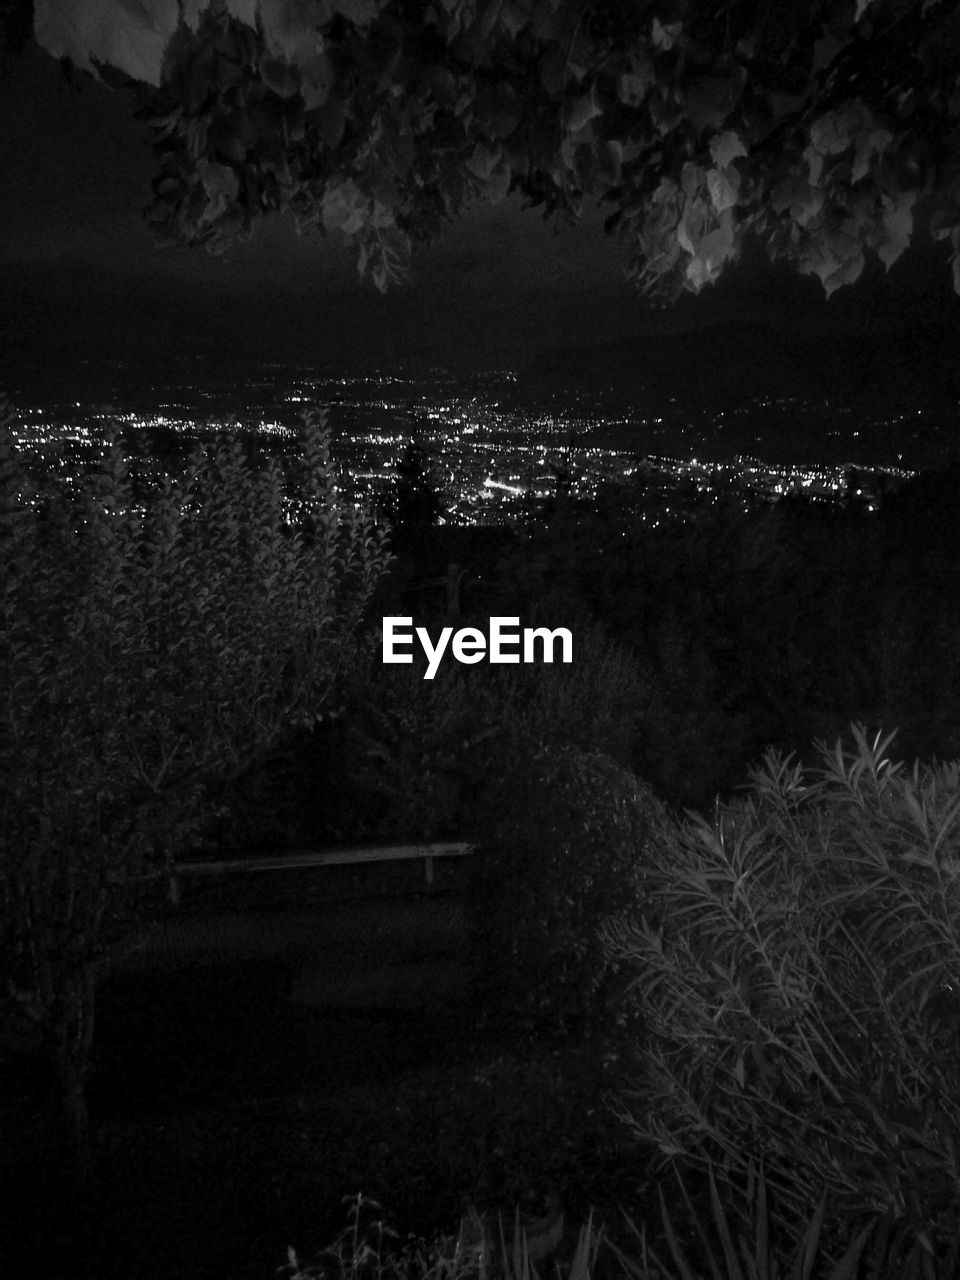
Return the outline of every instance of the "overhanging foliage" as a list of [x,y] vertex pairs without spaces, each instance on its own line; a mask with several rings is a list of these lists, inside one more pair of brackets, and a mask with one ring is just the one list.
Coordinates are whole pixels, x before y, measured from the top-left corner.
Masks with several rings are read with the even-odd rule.
[[960,292],[960,10],[949,0],[451,0],[37,0],[35,32],[41,47],[79,67],[150,87],[143,104],[160,164],[149,216],[161,235],[218,249],[251,231],[265,211],[288,210],[299,226],[340,233],[356,246],[359,266],[382,289],[401,274],[410,250],[478,199],[496,203],[513,190],[547,213],[577,219],[587,198],[610,206],[606,226],[624,237],[633,250],[626,276],[651,297],[672,298],[715,281],[750,231],[776,256],[821,279],[827,294],[859,278],[869,251],[890,267],[910,244],[920,209],[934,237],[949,238],[955,286]]

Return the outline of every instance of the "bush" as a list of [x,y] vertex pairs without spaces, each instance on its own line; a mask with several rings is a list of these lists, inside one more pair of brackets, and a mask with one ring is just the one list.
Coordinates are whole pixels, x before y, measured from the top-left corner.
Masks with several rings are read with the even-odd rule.
[[567,747],[541,750],[512,770],[490,795],[479,850],[472,861],[469,900],[477,990],[483,1008],[493,1017],[515,1019],[530,1029],[583,1033],[599,1024],[605,986],[612,977],[610,963],[601,945],[601,926],[606,917],[636,897],[639,863],[661,814],[660,805],[632,774],[604,754]]
[[891,1224],[915,1253],[947,1240],[956,1221],[960,1124],[960,763],[904,769],[886,756],[892,738],[869,740],[857,726],[853,748],[819,746],[820,764],[807,772],[770,752],[745,801],[718,807],[712,823],[694,814],[665,828],[663,839],[647,847],[642,908],[630,905],[605,931],[607,956],[633,967],[647,1038],[637,1046],[633,1078],[620,1089],[615,1107],[634,1135],[701,1169],[715,1167],[731,1189],[746,1176],[751,1162],[762,1158],[782,1222],[796,1222],[827,1191],[831,1214],[848,1224],[872,1217]]
[[91,1063],[95,978],[102,956],[123,929],[126,910],[137,901],[136,879],[146,873],[162,873],[195,842],[212,815],[219,789],[277,750],[292,730],[313,723],[332,691],[340,666],[350,660],[371,593],[387,562],[383,534],[366,515],[339,504],[323,413],[306,413],[296,450],[283,461],[250,457],[241,440],[226,438],[192,449],[182,473],[141,494],[118,436],[110,432],[98,460],[72,483],[60,482],[56,471],[34,485],[11,411],[0,404],[0,556],[4,565],[0,637],[7,677],[0,738],[0,818],[7,846],[0,867],[0,954],[10,957],[8,977],[42,1034],[43,1049],[56,1070],[69,1140],[78,1153],[79,1176],[88,1140],[84,1085]]
[[357,674],[346,696],[345,741],[338,785],[356,796],[358,808],[373,816],[375,833],[384,837],[420,839],[472,836],[489,807],[488,790],[543,745],[601,750],[623,763],[630,761],[639,711],[647,692],[631,658],[594,626],[575,633],[572,664],[461,667],[451,659],[441,666],[432,682],[423,680],[424,662],[401,666],[383,665],[378,654]]
[[574,632],[574,656],[570,665],[500,667],[493,670],[487,701],[502,730],[499,746],[502,758],[503,745],[526,758],[536,744],[548,746],[574,746],[587,751],[600,751],[622,765],[632,764],[639,716],[649,697],[648,683],[631,654],[612,640],[597,624],[586,624]]

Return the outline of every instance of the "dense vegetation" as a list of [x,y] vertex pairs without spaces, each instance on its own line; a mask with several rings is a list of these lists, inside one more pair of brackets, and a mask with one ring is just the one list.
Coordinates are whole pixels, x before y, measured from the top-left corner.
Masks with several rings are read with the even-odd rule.
[[954,1274],[960,1249],[955,1192],[960,1176],[956,1150],[957,1117],[958,959],[960,771],[956,762],[908,770],[890,756],[892,741],[854,729],[851,746],[822,747],[816,765],[806,770],[771,751],[742,799],[719,807],[710,821],[696,815],[666,827],[643,861],[644,911],[625,910],[605,934],[614,954],[632,965],[647,1032],[638,1047],[636,1084],[618,1108],[632,1131],[657,1145],[663,1158],[676,1154],[705,1165],[731,1186],[743,1186],[751,1166],[761,1160],[779,1213],[787,1223],[802,1220],[825,1191],[833,1219],[851,1226],[877,1220],[894,1228],[882,1260],[887,1275],[917,1264],[922,1253],[938,1260],[939,1275]]
[[[864,730],[846,750],[810,750],[855,718],[903,723],[898,748],[925,760],[957,752],[958,705],[951,529],[929,475],[887,498],[880,512],[786,504],[748,512],[709,508],[671,530],[632,530],[614,508],[590,515],[565,501],[521,534],[400,527],[392,572],[383,574],[379,539],[362,523],[329,524],[359,561],[284,533],[245,540],[244,519],[270,523],[290,494],[273,462],[223,443],[198,459],[195,484],[216,473],[208,524],[171,488],[151,519],[131,500],[120,455],[66,492],[6,453],[7,653],[17,661],[16,751],[4,756],[6,829],[30,856],[5,863],[5,926],[22,961],[11,976],[19,993],[42,999],[27,964],[41,942],[64,984],[84,971],[123,929],[124,879],[177,850],[142,838],[160,824],[169,842],[286,847],[341,839],[476,837],[481,850],[455,888],[472,916],[473,979],[461,997],[428,1013],[318,1019],[291,1006],[282,967],[207,968],[107,985],[101,1047],[91,1060],[93,1180],[52,1234],[42,1208],[21,1220],[48,1253],[90,1258],[91,1274],[192,1275],[203,1247],[225,1277],[264,1274],[290,1242],[312,1257],[340,1226],[340,1198],[362,1189],[390,1207],[403,1231],[452,1230],[465,1193],[494,1210],[557,1187],[573,1224],[597,1207],[627,1258],[675,1252],[700,1267],[728,1233],[766,1239],[763,1278],[806,1249],[834,1257],[855,1244],[879,1278],[890,1265],[946,1278],[954,1239],[953,1093],[957,779],[955,766],[895,767],[891,743]],[[480,620],[495,611],[575,630],[574,665],[445,668],[429,683],[417,668],[385,668],[362,612],[408,612],[427,622]],[[319,553],[323,618],[338,600],[341,620],[308,688],[290,665],[291,620],[311,597],[267,595],[271,546],[298,583],[296,556]],[[149,792],[133,784],[184,692],[196,712],[206,699],[236,697],[234,717],[193,743],[188,787],[173,764]],[[57,1145],[37,1132],[29,1091],[13,1106],[8,1176],[60,1215]],[[219,668],[229,611],[226,583],[245,603],[247,653],[260,633],[275,700],[256,702],[259,760],[237,751],[228,726],[248,745],[254,666]],[[137,603],[162,587],[187,648],[150,633],[156,668],[129,639],[154,615]],[[707,1240],[697,1244],[671,1187],[679,1171]],[[750,781],[749,766],[769,743],[800,752],[807,771],[772,754]],[[645,1226],[643,1240],[622,1228],[618,1204]],[[39,701],[43,679],[58,696],[55,720]],[[451,596],[445,569],[454,554],[464,576]],[[196,1180],[219,1189],[197,1206]],[[164,577],[151,546],[174,556]],[[321,482],[318,511],[334,510]]]
[[412,245],[425,241],[476,200],[497,202],[514,190],[550,214],[576,219],[588,199],[608,206],[608,223],[630,246],[629,275],[640,288],[664,298],[711,284],[736,257],[745,234],[822,281],[827,294],[859,277],[870,252],[889,268],[906,250],[918,222],[949,243],[955,281],[960,290],[960,206],[958,202],[960,21],[951,0],[783,0],[779,3],[720,3],[716,0],[440,0],[211,0],[87,3],[83,0],[37,0],[35,38],[53,56],[137,87],[159,167],[149,217],[163,236],[217,248],[250,234],[264,213],[283,209],[302,227],[341,235],[357,249],[358,263],[382,289],[401,273]]
[[85,1085],[93,1044],[97,966],[128,915],[139,875],[160,872],[188,848],[207,821],[217,788],[268,756],[297,724],[312,723],[325,704],[386,559],[382,534],[366,516],[337,504],[326,436],[316,416],[306,417],[298,450],[287,464],[251,457],[236,439],[193,450],[182,472],[151,489],[138,489],[117,436],[107,439],[92,469],[66,481],[56,473],[30,474],[16,442],[13,411],[4,404],[0,429],[0,531],[5,567],[0,635],[7,675],[0,760],[3,780],[0,814],[6,850],[0,868],[0,939],[4,982],[24,1018],[33,1023],[60,1084],[66,1130],[81,1166],[88,1148]]
[[[418,530],[430,507],[411,485],[399,523],[396,570],[369,599],[384,562],[378,533],[336,506],[322,434],[308,424],[298,477],[224,442],[148,498],[132,483],[118,447],[73,488],[39,486],[4,437],[0,523],[5,561],[2,936],[14,1008],[35,1022],[89,1168],[81,1186],[29,1107],[14,1101],[3,1172],[26,1206],[2,1222],[17,1273],[244,1277],[274,1268],[286,1243],[318,1250],[332,1234],[331,1206],[364,1183],[415,1232],[454,1226],[464,1191],[496,1208],[557,1188],[572,1218],[626,1204],[646,1231],[624,1265],[639,1280],[671,1270],[642,1261],[645,1247],[719,1278],[802,1276],[850,1251],[837,1276],[952,1278],[957,1269],[957,768],[930,759],[960,752],[956,528],[935,522],[937,483],[927,479],[873,513],[782,505],[746,513],[721,506],[671,530],[637,531],[613,504],[589,513],[561,501],[546,522],[499,545]],[[577,218],[586,199],[601,199],[630,248],[629,276],[656,299],[702,289],[734,261],[746,233],[832,290],[858,279],[869,252],[891,267],[922,220],[947,249],[960,290],[960,17],[950,0],[788,0],[778,4],[553,0],[190,0],[36,0],[34,36],[52,55],[135,89],[159,159],[150,219],[167,237],[221,248],[275,209],[355,244],[359,265],[381,289],[401,273],[409,250],[470,204],[516,192],[548,214]],[[193,844],[284,844],[387,835],[476,835],[483,843],[466,896],[476,910],[475,957],[503,961],[428,1041],[430,1068],[394,1053],[390,1075],[354,1021],[339,1027],[357,1083],[335,1085],[310,1073],[332,1029],[296,1019],[276,972],[189,973],[165,1029],[194,1025],[182,1057],[210,1060],[211,1093],[124,1118],[113,1092],[95,1096],[93,1134],[83,1124],[98,960],[125,923],[135,876]],[[422,623],[503,614],[574,628],[579,654],[573,668],[448,670],[430,685],[382,670],[363,611],[404,612],[415,598]],[[428,1032],[404,1016],[375,1028],[392,1049]],[[681,1229],[669,1172],[681,1174],[700,1239]],[[877,724],[898,725],[913,771],[893,764]],[[801,752],[807,770],[772,753],[738,800],[750,764],[769,745]],[[282,1080],[280,1096],[230,1096],[228,1081]],[[423,605],[451,561],[463,567],[462,589]],[[136,1016],[136,995],[114,990],[114,1029]],[[809,750],[860,719],[853,748]],[[19,4],[4,5],[2,56],[14,48]],[[276,1038],[259,1078],[252,1044],[264,1027]],[[360,1237],[347,1270],[372,1274]],[[305,1060],[278,1060],[285,1031]],[[153,990],[160,1009],[176,982]]]
[[[746,511],[733,501],[692,508],[689,521],[646,529],[612,501],[600,512],[567,503],[523,532],[433,529],[394,540],[398,557],[374,604],[378,613],[414,614],[421,625],[449,624],[444,576],[451,561],[458,564],[460,623],[483,625],[490,614],[517,615],[523,624],[571,626],[578,641],[574,665],[537,668],[442,665],[436,679],[425,683],[418,667],[383,667],[376,648],[342,686],[341,713],[298,743],[299,761],[277,758],[263,778],[248,780],[244,821],[257,823],[257,795],[286,795],[284,826],[261,811],[263,838],[283,844],[316,837],[450,836],[482,830],[489,785],[540,744],[602,751],[635,772],[672,806],[707,809],[717,794],[731,795],[769,745],[808,756],[814,738],[834,739],[853,721],[898,728],[901,748],[909,757],[950,758],[960,752],[960,610],[956,563],[960,532],[952,515],[956,468],[922,474],[887,495],[876,512],[855,502],[824,507],[792,499]],[[317,814],[297,801],[312,770],[338,777],[336,797]]]

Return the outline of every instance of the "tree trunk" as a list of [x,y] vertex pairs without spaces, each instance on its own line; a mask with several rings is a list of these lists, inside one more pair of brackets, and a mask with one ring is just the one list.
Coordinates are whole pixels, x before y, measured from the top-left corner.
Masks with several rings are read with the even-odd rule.
[[55,1073],[60,1126],[65,1158],[74,1184],[80,1190],[88,1185],[92,1172],[92,1155],[86,1083],[91,1058],[95,1005],[95,980],[89,967],[65,980],[56,1018],[48,1031],[48,1047]]
[[58,1045],[56,1067],[58,1098],[65,1159],[72,1174],[72,1180],[79,1188],[89,1184],[91,1173],[91,1153],[87,1096],[82,1064],[78,1063],[69,1046],[62,1043]]

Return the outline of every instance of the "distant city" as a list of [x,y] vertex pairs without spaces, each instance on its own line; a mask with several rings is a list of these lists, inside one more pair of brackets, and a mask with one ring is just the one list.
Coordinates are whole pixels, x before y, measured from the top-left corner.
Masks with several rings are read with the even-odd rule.
[[[516,371],[500,369],[456,377],[443,369],[411,371],[401,367],[346,374],[275,363],[250,370],[242,382],[220,387],[199,373],[186,372],[114,402],[98,404],[36,396],[15,399],[21,444],[66,470],[79,466],[98,449],[111,422],[130,440],[139,439],[140,466],[157,479],[191,441],[227,429],[259,437],[265,448],[281,448],[295,434],[298,417],[311,405],[327,406],[343,499],[389,508],[400,462],[412,442],[443,504],[439,522],[450,525],[513,525],[561,496],[603,509],[605,502],[653,527],[683,519],[716,502],[749,509],[793,495],[816,504],[855,504],[875,510],[885,493],[915,473],[904,451],[881,465],[864,461],[872,429],[888,440],[894,425],[908,442],[910,424],[856,420],[848,405],[786,396],[747,398],[727,407],[691,407],[670,396],[654,407],[621,404],[597,390],[530,394]],[[770,458],[767,446],[781,424],[816,423],[808,434],[828,457]],[[758,450],[723,454],[724,441],[748,446],[754,439]]]

